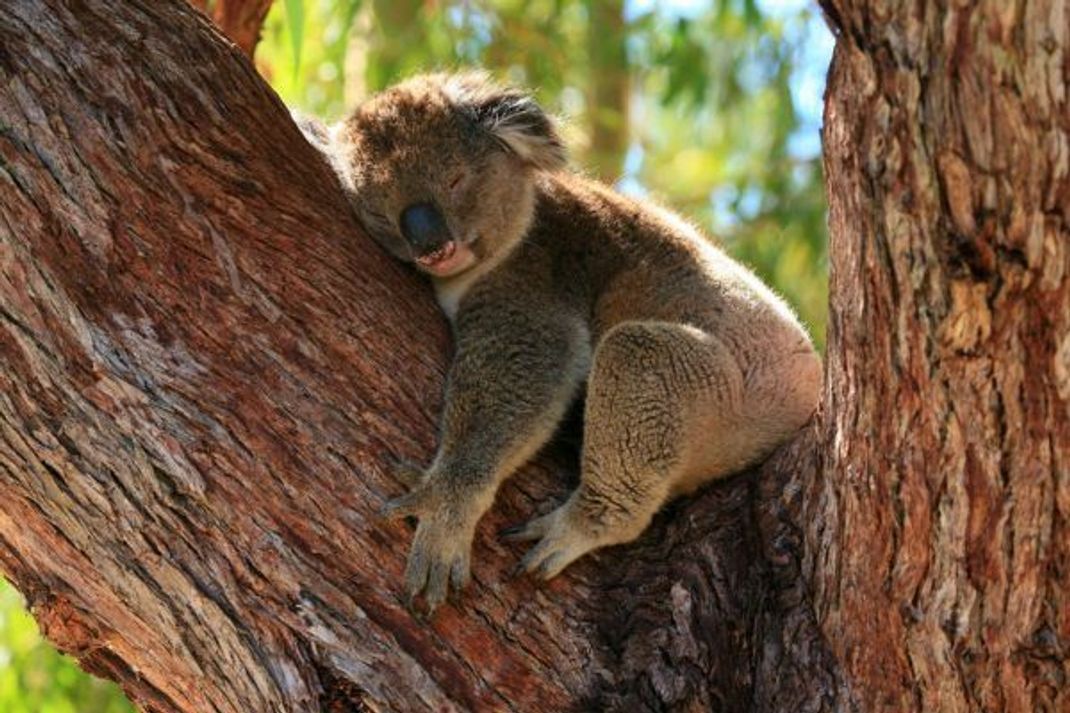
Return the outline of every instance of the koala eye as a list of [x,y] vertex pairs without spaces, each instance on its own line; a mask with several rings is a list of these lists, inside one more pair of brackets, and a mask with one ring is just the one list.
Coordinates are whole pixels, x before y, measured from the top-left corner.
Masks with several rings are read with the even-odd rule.
[[389,233],[393,231],[393,226],[390,220],[383,214],[373,209],[366,209],[361,213],[362,221],[367,229],[373,232]]
[[464,185],[466,176],[462,173],[458,173],[451,177],[447,185],[447,187],[450,193],[455,196]]

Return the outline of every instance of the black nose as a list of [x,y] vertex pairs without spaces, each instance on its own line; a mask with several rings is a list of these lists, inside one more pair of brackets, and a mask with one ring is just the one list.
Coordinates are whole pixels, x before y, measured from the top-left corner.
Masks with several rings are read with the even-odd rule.
[[404,236],[412,245],[415,249],[417,254],[421,254],[438,249],[452,239],[444,218],[440,212],[433,204],[425,202],[411,205],[402,211],[400,219],[401,230]]

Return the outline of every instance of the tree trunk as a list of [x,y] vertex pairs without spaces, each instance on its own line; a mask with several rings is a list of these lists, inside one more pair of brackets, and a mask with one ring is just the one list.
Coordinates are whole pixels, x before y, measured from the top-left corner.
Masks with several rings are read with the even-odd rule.
[[1070,106],[1068,102],[1070,7],[1066,0],[888,3],[871,0],[828,0],[825,7],[839,34],[827,88],[824,137],[831,226],[831,304],[825,433],[826,466],[812,485],[801,521],[807,532],[805,571],[813,578],[814,611],[864,710],[967,711],[1070,711],[1070,254]]
[[[390,459],[430,456],[449,340],[426,287],[362,236],[333,177],[246,60],[186,4],[156,0],[19,0],[0,7],[0,569],[26,594],[46,635],[93,671],[116,679],[145,711],[488,710],[846,710],[856,706],[954,710],[953,705],[1065,707],[1067,615],[1067,401],[1070,397],[1066,236],[1067,154],[1064,23],[1044,21],[1045,36],[1004,29],[998,6],[956,25],[934,8],[920,21],[867,19],[843,2],[829,8],[842,30],[830,86],[826,139],[833,200],[833,319],[827,414],[755,473],[739,476],[668,508],[639,542],[591,556],[545,587],[506,575],[520,553],[495,541],[496,529],[552,507],[567,491],[568,451],[549,451],[506,487],[477,537],[473,587],[426,623],[405,611],[400,581],[411,528],[376,518],[380,503],[403,488],[388,475]],[[1017,43],[998,55],[1005,85],[984,74],[1001,42]],[[1006,17],[1024,29],[1036,3]]]
[[[253,57],[255,49],[261,38],[261,30],[274,0],[215,0],[210,16],[215,23],[241,50],[248,57]],[[191,0],[192,4],[203,11],[208,13],[207,0]]]
[[588,123],[589,145],[585,155],[585,168],[591,170],[595,176],[609,183],[620,179],[630,139],[630,109],[631,75],[627,50],[627,27],[623,0],[587,0],[588,84]]

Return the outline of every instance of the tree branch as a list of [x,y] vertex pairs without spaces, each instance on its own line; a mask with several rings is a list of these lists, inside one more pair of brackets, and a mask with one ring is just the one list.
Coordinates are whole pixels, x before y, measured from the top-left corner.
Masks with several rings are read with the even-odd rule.
[[[274,0],[215,0],[210,15],[215,24],[238,46],[247,57],[252,58],[256,47],[260,40],[263,24]],[[189,0],[190,4],[208,14],[208,0]]]

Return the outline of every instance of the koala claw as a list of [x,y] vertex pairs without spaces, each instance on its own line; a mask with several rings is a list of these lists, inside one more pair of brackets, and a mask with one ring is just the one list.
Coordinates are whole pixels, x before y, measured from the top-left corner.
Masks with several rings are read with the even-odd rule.
[[516,542],[529,541],[534,539],[538,539],[541,535],[530,532],[528,524],[521,524],[504,528],[498,532],[499,538],[508,542]]
[[437,524],[420,524],[408,561],[405,573],[405,590],[411,607],[422,592],[428,617],[446,600],[449,594],[457,594],[466,587],[470,580],[470,538],[461,538],[461,543],[456,536],[442,535]]
[[389,519],[396,519],[411,516],[419,517],[429,510],[430,490],[418,488],[407,494],[387,501],[382,507],[380,512],[383,517]]
[[588,551],[593,548],[558,541],[553,538],[547,537],[542,540],[527,553],[521,561],[521,568],[531,574],[543,580],[550,580],[562,571],[565,567]]
[[417,488],[425,479],[425,473],[424,469],[417,465],[405,460],[396,460],[391,464],[390,471],[402,484],[411,489]]
[[499,538],[509,542],[519,542],[537,540],[542,538],[555,528],[555,523],[561,519],[561,514],[557,509],[547,514],[534,518],[528,522],[508,527],[499,531]]
[[510,528],[502,534],[508,539],[518,541],[540,539],[538,543],[528,551],[518,565],[517,569],[528,572],[544,580],[552,579],[571,563],[588,552],[596,548],[599,544],[568,523],[567,509],[563,507],[533,520],[521,527]]

